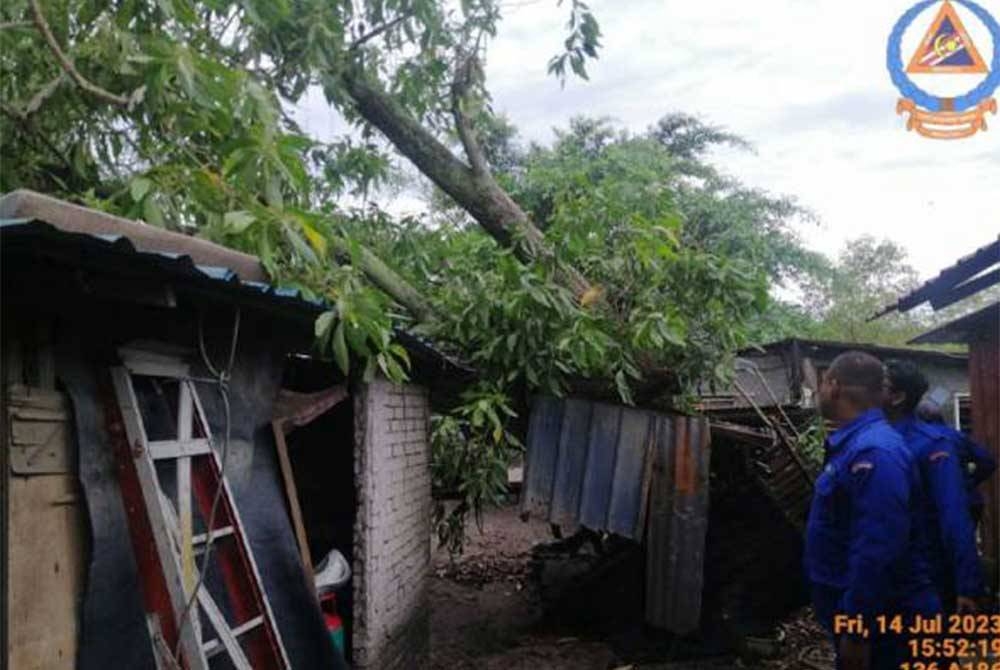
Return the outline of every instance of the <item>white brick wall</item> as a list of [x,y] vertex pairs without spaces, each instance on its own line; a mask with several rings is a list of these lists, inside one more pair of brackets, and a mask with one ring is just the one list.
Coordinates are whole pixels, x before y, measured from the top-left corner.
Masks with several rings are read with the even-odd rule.
[[353,661],[355,668],[385,670],[418,668],[426,663],[429,639],[427,594],[430,557],[431,488],[429,466],[428,418],[429,406],[426,392],[422,387],[394,385],[382,379],[360,388],[355,397],[355,476],[358,498],[358,508],[355,528]]

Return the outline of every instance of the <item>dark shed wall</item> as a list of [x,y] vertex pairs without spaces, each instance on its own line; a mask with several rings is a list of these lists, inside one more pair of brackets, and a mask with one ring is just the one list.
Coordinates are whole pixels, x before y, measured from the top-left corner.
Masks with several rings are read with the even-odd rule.
[[[123,596],[137,593],[137,575],[114,464],[110,457],[99,388],[100,379],[115,362],[116,347],[133,340],[156,341],[186,348],[196,375],[206,376],[197,356],[198,309],[206,313],[205,340],[209,354],[217,364],[228,354],[233,312],[229,305],[185,302],[172,309],[134,305],[88,295],[75,272],[4,255],[3,286],[19,286],[20,292],[4,292],[3,319],[14,323],[30,318],[51,323],[56,334],[56,376],[71,395],[76,409],[82,480],[93,549],[87,560],[87,588],[81,610],[82,636],[77,668],[152,667],[141,601]],[[272,404],[280,383],[283,356],[289,349],[286,323],[244,311],[230,391],[232,410],[230,451],[227,475],[291,662],[295,668],[336,667],[318,607],[305,578],[290,525],[275,458],[270,428]],[[220,401],[214,386],[204,384],[199,390],[215,434],[221,437],[224,431]],[[140,631],[133,635],[107,635],[108,631]]]

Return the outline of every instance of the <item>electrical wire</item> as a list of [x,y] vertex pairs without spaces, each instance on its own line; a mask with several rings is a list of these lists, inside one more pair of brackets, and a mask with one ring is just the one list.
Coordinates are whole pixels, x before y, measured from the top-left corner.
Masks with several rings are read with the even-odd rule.
[[[174,651],[174,661],[180,664],[182,634],[192,608],[203,585],[213,547],[215,518],[224,490],[225,474],[228,460],[231,429],[231,406],[229,396],[229,383],[234,365],[241,323],[241,310],[236,308],[228,361],[225,368],[216,368],[208,356],[204,336],[204,312],[199,313],[198,330],[198,345],[203,364],[212,376],[224,407],[224,437],[221,452],[218,481],[206,525],[205,551],[203,555],[197,581],[181,615],[178,633],[178,638]],[[207,417],[201,416],[202,420],[207,423]],[[207,424],[203,429],[208,430]]]

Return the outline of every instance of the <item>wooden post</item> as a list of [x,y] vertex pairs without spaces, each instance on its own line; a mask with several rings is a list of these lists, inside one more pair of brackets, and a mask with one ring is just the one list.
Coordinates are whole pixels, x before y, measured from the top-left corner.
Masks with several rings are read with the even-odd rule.
[[278,459],[289,507],[289,511],[299,547],[304,567],[311,584],[314,576],[314,569],[303,520],[294,477],[288,453],[284,430],[284,422],[275,420],[272,425]]
[[[995,458],[1000,459],[1000,372],[1000,339],[994,331],[983,340],[970,343],[969,370],[973,434],[974,439],[988,448]],[[984,542],[984,556],[991,561],[995,571],[1000,554],[1000,473],[997,473],[982,486],[985,499],[984,517],[981,526]]]

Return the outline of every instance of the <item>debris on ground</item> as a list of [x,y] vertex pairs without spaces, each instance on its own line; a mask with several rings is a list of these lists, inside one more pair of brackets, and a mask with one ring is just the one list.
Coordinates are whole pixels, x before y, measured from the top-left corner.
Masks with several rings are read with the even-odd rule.
[[[625,575],[637,572],[626,558],[604,578],[594,581],[586,569],[604,565],[614,556],[628,556],[627,545],[617,545],[617,539],[581,543],[579,547],[553,540],[548,524],[540,521],[521,522],[513,506],[487,512],[480,531],[473,531],[463,556],[452,559],[444,550],[435,553],[431,597],[431,668],[438,670],[728,670],[735,668],[770,670],[833,670],[832,649],[808,609],[801,609],[768,633],[744,637],[742,657],[724,653],[722,647],[680,639],[644,628]],[[638,613],[635,623],[628,620],[627,612]]]

